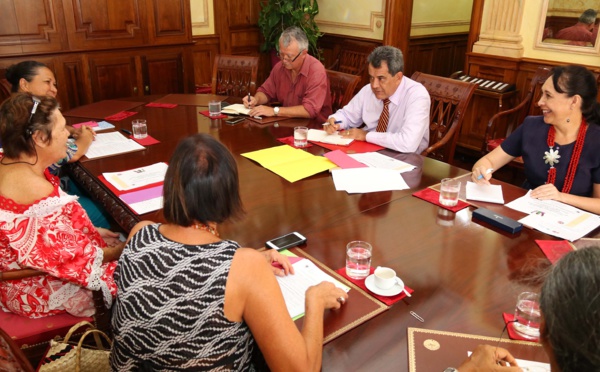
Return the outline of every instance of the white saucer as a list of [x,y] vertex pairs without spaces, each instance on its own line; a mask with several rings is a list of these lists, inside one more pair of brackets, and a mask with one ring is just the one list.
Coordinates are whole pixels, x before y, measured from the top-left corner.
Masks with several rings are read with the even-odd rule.
[[365,280],[365,286],[372,292],[378,295],[383,296],[394,296],[399,294],[404,290],[401,286],[397,284],[388,289],[382,289],[376,286],[374,282],[374,274],[370,274]]

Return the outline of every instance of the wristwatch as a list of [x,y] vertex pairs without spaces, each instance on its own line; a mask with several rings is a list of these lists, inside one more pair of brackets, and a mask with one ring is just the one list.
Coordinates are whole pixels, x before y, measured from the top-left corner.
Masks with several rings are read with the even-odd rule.
[[278,116],[280,108],[281,107],[276,106],[273,108],[274,112],[274,116]]
[[445,369],[444,372],[459,372],[458,369],[451,367],[449,367]]

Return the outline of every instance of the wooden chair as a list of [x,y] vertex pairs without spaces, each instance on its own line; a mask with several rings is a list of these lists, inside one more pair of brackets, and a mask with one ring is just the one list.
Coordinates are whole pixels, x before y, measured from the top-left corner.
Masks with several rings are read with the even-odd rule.
[[8,98],[11,94],[11,84],[4,78],[0,78],[0,103],[1,103]]
[[[24,317],[16,314],[5,312],[0,310],[0,323],[3,329],[23,352],[32,365],[37,365],[39,361],[43,357],[51,339],[57,336],[65,336],[71,327],[83,320],[87,320],[108,335],[111,336],[110,320],[111,314],[110,309],[107,309],[104,303],[103,295],[101,291],[93,291],[93,295],[96,313],[93,317],[76,317],[67,313],[46,317],[33,319]],[[46,275],[45,273],[30,269],[23,269],[4,272],[0,272],[0,281],[15,280],[40,275]]]
[[[541,115],[541,111],[537,104],[541,95],[541,87],[550,75],[552,67],[546,66],[539,66],[532,78],[529,89],[523,100],[518,105],[511,109],[500,112],[491,117],[487,126],[484,138],[483,146],[481,151],[483,155],[497,147],[514,129],[522,123],[526,116],[535,115]],[[500,123],[507,123],[501,130]]]
[[359,84],[357,90],[361,88],[368,83],[368,65],[367,58],[376,46],[374,43],[351,40],[346,40],[341,44],[340,52],[337,58],[334,62],[328,69],[354,75],[360,76]]
[[427,156],[452,164],[457,140],[466,110],[477,85],[449,78],[426,74],[419,72],[415,72],[410,78],[423,84],[429,93],[431,99],[430,120],[429,133],[430,137],[429,142],[430,146],[421,153],[421,155]]
[[257,87],[256,84],[258,69],[259,57],[249,56],[217,55],[214,61],[212,77],[212,94],[224,95],[238,97],[243,97],[249,93],[255,95]]
[[329,80],[333,113],[339,109],[344,107],[352,98],[356,87],[360,80],[360,76],[330,70],[326,70],[327,76]]

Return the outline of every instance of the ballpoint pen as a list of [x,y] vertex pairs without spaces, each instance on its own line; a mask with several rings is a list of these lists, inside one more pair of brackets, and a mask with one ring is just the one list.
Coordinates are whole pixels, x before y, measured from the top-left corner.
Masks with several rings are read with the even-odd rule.
[[[492,168],[490,168],[486,170],[485,174],[488,174],[493,172],[495,170]],[[477,178],[477,180],[479,180],[483,178],[484,176],[484,174],[480,174]]]
[[247,99],[248,103],[248,107],[252,106],[251,105],[251,99],[252,97],[249,91],[248,94],[247,98],[249,99]]
[[[333,123],[335,124],[339,124],[343,122],[341,120],[337,120]],[[331,124],[328,122],[322,124],[323,126],[327,126]]]
[[132,135],[132,132],[128,130],[124,129],[121,129],[121,131],[129,135]]

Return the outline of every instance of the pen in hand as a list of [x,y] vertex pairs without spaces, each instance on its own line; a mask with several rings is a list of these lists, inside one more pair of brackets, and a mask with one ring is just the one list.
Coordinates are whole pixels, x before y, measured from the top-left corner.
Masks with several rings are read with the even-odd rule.
[[[488,174],[493,172],[495,170],[492,168],[490,168],[486,170],[485,174]],[[484,174],[480,174],[477,178],[477,180],[479,180],[483,178],[484,176]]]
[[250,91],[247,96],[248,106],[249,107],[251,107],[251,101],[252,97],[250,93]]

